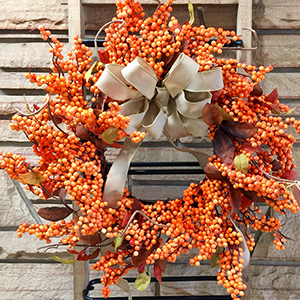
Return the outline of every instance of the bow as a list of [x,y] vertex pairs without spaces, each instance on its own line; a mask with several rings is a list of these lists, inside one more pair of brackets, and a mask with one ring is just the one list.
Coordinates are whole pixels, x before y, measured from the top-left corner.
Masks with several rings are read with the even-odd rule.
[[[191,153],[198,159],[200,165],[204,168],[207,160],[207,155],[196,150],[176,146],[171,138],[177,139],[189,135],[197,137],[206,136],[208,127],[202,118],[202,110],[205,104],[211,101],[211,91],[223,89],[223,80],[221,67],[198,73],[199,66],[196,62],[182,52],[172,66],[163,81],[159,81],[156,73],[152,67],[141,58],[137,57],[125,67],[117,64],[108,64],[96,84],[99,89],[113,99],[120,101],[129,100],[122,105],[121,113],[130,117],[130,123],[125,132],[129,134],[136,130],[147,131],[155,141],[163,134],[167,137],[171,144],[178,150]],[[126,138],[121,152],[109,171],[104,190],[103,199],[108,202],[110,207],[117,208],[117,201],[121,200],[129,165],[140,144],[133,143],[130,139]]]

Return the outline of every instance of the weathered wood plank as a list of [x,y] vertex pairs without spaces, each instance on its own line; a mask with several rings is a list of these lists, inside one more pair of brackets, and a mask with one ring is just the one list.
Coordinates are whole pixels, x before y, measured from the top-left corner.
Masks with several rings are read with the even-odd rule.
[[279,0],[264,0],[260,1],[253,1],[253,27],[256,28],[300,28],[300,2],[297,0],[291,0],[287,1]]
[[44,24],[46,28],[53,29],[67,29],[67,7],[60,4],[60,0],[49,0],[41,2],[34,0],[29,1],[25,0],[13,0],[7,1],[1,0],[0,13],[0,29],[24,29],[28,30],[37,28],[39,25]]

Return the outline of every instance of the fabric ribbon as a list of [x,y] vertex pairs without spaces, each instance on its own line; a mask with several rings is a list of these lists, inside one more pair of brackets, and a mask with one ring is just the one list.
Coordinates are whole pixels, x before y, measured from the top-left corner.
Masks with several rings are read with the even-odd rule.
[[[174,63],[162,82],[158,80],[157,74],[151,66],[141,58],[137,57],[125,67],[117,64],[108,64],[96,84],[100,90],[114,100],[121,101],[127,100],[122,106],[121,113],[126,116],[130,116],[130,123],[125,132],[129,134],[136,130],[141,131],[147,131],[155,141],[163,134],[167,137],[171,144],[178,150],[191,153],[197,158],[201,167],[205,167],[208,155],[194,149],[177,147],[172,140],[191,135],[197,137],[202,137],[206,135],[208,127],[202,118],[202,110],[205,104],[211,101],[211,91],[223,89],[223,80],[221,67],[198,73],[199,66],[196,62],[182,52]],[[129,165],[140,144],[133,143],[130,139],[126,138],[124,145],[118,157],[112,166],[107,177],[103,197],[110,207],[117,208],[117,203],[122,197]]]

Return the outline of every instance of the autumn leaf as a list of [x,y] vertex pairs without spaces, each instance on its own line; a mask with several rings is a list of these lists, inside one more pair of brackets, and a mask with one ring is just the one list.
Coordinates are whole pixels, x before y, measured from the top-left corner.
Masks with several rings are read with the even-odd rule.
[[224,122],[225,121],[232,121],[233,119],[234,118],[225,111],[227,110],[224,110],[221,106],[217,105],[215,105],[219,110],[222,114]]
[[124,228],[125,228],[131,216],[131,214],[129,214],[126,210],[122,221],[122,225],[120,225]]
[[76,261],[75,260],[65,259],[61,259],[61,258],[57,256],[54,256],[50,258],[56,261],[60,262],[64,264],[72,264]]
[[282,165],[278,162],[279,161],[275,159],[271,162],[272,166],[272,171],[277,171],[281,169],[282,169]]
[[81,253],[83,254],[79,254],[76,259],[78,261],[85,261],[89,260],[89,255],[85,253]]
[[45,180],[43,176],[39,173],[35,171],[30,171],[30,172],[23,174],[21,174],[18,176],[24,184],[34,185],[42,183]]
[[76,124],[76,133],[77,137],[78,137],[83,140],[87,140],[86,141],[90,140],[90,134],[89,132],[84,125],[80,124]]
[[[43,197],[45,197],[47,199],[51,197],[50,195],[53,193],[54,183],[51,181],[45,181],[47,182],[43,182],[43,188],[44,186],[43,192]],[[45,192],[44,190],[45,188],[46,190]]]
[[241,202],[241,198],[240,191],[236,189],[234,189],[231,185],[230,191],[230,195],[229,200],[230,198],[231,212],[231,217],[233,217],[237,212],[240,206]]
[[253,205],[253,201],[248,198],[247,197],[243,195],[241,198],[240,210],[243,211],[247,209],[252,205]]
[[156,264],[159,266],[162,271],[162,272],[166,272],[165,271],[167,264],[168,260],[167,262],[167,258],[166,258],[162,260],[160,260],[162,259],[156,260]]
[[127,292],[129,297],[128,296],[128,300],[132,299],[132,294],[128,281],[122,278],[120,278],[119,277],[118,282],[116,285],[122,289],[123,291]]
[[202,116],[203,120],[207,125],[217,125],[221,124],[222,120],[223,120],[223,116],[221,112],[215,105],[208,103],[207,102],[203,108],[202,112]]
[[191,25],[193,24],[195,19],[194,14],[194,10],[193,5],[189,0],[188,5],[188,9],[190,18],[189,23]]
[[281,178],[291,180],[293,181],[296,180],[297,176],[297,172],[295,170],[291,169],[292,170],[285,171],[283,175],[282,174]]
[[265,201],[263,197],[257,196],[257,193],[253,191],[247,191],[241,188],[240,189],[240,190],[246,198],[247,197],[250,200],[254,202],[260,203],[264,203]]
[[298,186],[296,185],[292,185],[290,188],[294,199],[297,203],[300,208],[300,190]]
[[109,51],[106,49],[100,49],[99,51],[98,49],[98,54],[101,62],[104,64],[106,64],[110,62],[109,57]]
[[118,128],[111,126],[100,135],[101,139],[108,144],[112,144],[118,137]]
[[259,84],[255,84],[253,87],[253,89],[250,93],[251,96],[255,96],[258,97],[262,95],[263,93],[263,91],[260,85]]
[[86,72],[85,77],[85,81],[88,82],[90,78],[93,71],[95,71],[96,68],[99,63],[98,61],[95,61],[88,71]]
[[136,211],[137,210],[141,210],[141,204],[139,200],[135,197],[134,196],[134,200],[132,208],[132,213]]
[[236,169],[238,171],[246,175],[248,173],[249,165],[248,159],[246,155],[245,154],[242,154],[235,156],[234,161],[234,166]]
[[245,122],[243,122],[231,121],[222,126],[222,129],[228,134],[236,138],[242,139],[246,139],[251,137],[256,133],[258,129],[255,125]]
[[101,236],[98,232],[92,235],[83,235],[81,231],[82,230],[81,226],[77,231],[76,229],[76,234],[82,243],[86,244],[87,245],[96,245],[100,243],[102,241]]
[[124,239],[125,235],[122,235],[122,233],[118,233],[120,234],[115,238],[114,243],[115,249],[116,251],[118,247],[121,246],[122,243]]
[[252,153],[256,152],[257,153],[263,153],[263,149],[259,146],[253,147],[250,142],[244,142],[242,145],[241,149],[242,149],[252,154]]
[[162,275],[162,271],[158,265],[157,264],[156,262],[154,265],[154,274],[156,278],[159,282],[161,285],[162,283],[162,277],[161,279]]
[[215,253],[213,253],[211,258],[210,261],[210,266],[211,268],[215,268],[218,264],[219,259],[219,255],[218,255]]
[[232,141],[228,135],[220,128],[218,128],[215,134],[214,139],[214,150],[217,156],[225,163],[229,165],[231,164],[234,158],[234,146]]
[[296,108],[295,106],[293,109],[291,109],[288,111],[281,112],[281,111],[274,109],[271,110],[271,113],[275,115],[279,115],[282,116],[291,114]]
[[66,218],[68,216],[74,211],[69,208],[65,207],[60,207],[55,206],[51,207],[47,207],[41,208],[38,210],[38,214],[43,218],[49,221],[55,222]]
[[131,261],[135,268],[137,268],[143,263],[146,261],[152,250],[153,249],[147,250],[146,248],[142,248],[139,250],[139,254],[136,256],[132,256]]
[[151,276],[149,272],[145,271],[143,273],[139,274],[139,275],[136,279],[134,285],[140,292],[144,292],[145,290],[149,285],[151,280]]
[[218,170],[215,166],[211,164],[207,164],[204,169],[204,171],[207,177],[211,179],[225,180],[226,178],[221,175],[222,174],[221,171]]
[[276,87],[266,98],[265,101],[267,102],[274,103],[275,101],[278,97],[278,91]]
[[137,269],[139,273],[143,273],[146,265],[146,260],[144,263],[140,264],[138,268]]
[[100,252],[100,248],[97,248],[93,253],[89,255],[89,259],[95,259],[99,256]]

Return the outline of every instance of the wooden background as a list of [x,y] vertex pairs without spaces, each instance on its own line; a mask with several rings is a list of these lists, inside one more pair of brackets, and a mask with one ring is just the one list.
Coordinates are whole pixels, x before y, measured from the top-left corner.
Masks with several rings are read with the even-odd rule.
[[[40,68],[50,67],[51,56],[48,52],[48,45],[42,41],[36,26],[43,24],[64,42],[68,44],[68,8],[66,0],[49,0],[45,1],[31,0],[0,0],[0,150],[28,155],[29,160],[34,161],[30,145],[25,136],[9,129],[9,117],[15,112],[15,108],[25,109],[24,94],[29,103],[38,103],[43,101],[45,93],[23,77],[30,67],[35,72],[44,72]],[[74,300],[74,266],[57,263],[49,258],[55,254],[63,258],[68,256],[64,247],[44,253],[36,249],[45,245],[34,237],[28,236],[18,239],[15,231],[18,225],[25,221],[31,223],[33,219],[10,179],[1,170],[0,207],[0,298],[4,300],[22,299],[27,300],[45,299],[54,300]],[[267,76],[263,84],[264,92],[269,93],[277,86],[282,103],[287,103],[296,108],[295,117],[300,118],[300,50],[300,0],[253,0],[252,13],[253,17],[252,26],[257,31],[259,39],[259,49],[253,53],[253,65],[274,65],[274,71]],[[300,298],[299,214],[289,216],[287,223],[282,232],[293,239],[287,242],[285,251],[276,251],[272,244],[272,234],[257,235],[260,239],[252,257],[252,266],[244,273],[248,287],[245,299],[258,300],[262,299],[295,300]],[[183,190],[191,180],[199,181],[199,176],[176,176],[171,177],[161,176],[131,178],[132,190],[137,197],[150,200],[180,197]],[[163,138],[156,143],[148,139],[137,153],[134,161],[194,161],[194,157],[180,153],[168,146]],[[87,4],[95,1],[85,0],[83,15],[85,20],[85,35],[92,38],[96,31],[114,15],[115,7],[112,1],[99,1],[98,5]],[[235,29],[236,25],[237,5],[219,5],[228,1],[215,0],[216,5],[203,5],[206,26],[221,26],[227,29]],[[164,283],[161,290],[163,295],[216,294],[226,294],[226,291],[215,283],[204,284],[198,283]],[[165,275],[179,275],[213,275],[217,272],[204,263],[200,268],[188,267],[188,258],[182,258],[174,265],[168,265]],[[188,19],[187,4],[174,4],[174,12],[181,22]],[[198,140],[190,139],[186,141],[196,143],[205,151],[211,151],[211,143],[206,139]],[[296,163],[300,164],[299,142],[293,152],[296,159]],[[28,195],[36,208],[43,206],[43,201],[35,199]],[[150,13],[154,11],[156,4],[146,4],[145,9]],[[153,295],[154,288],[152,284],[143,295]],[[111,150],[108,157],[111,161],[116,155],[117,151]],[[114,289],[114,295],[121,295],[120,290]],[[201,1],[191,1],[197,7]],[[91,279],[100,275],[91,273]],[[141,295],[136,290],[134,295]]]

